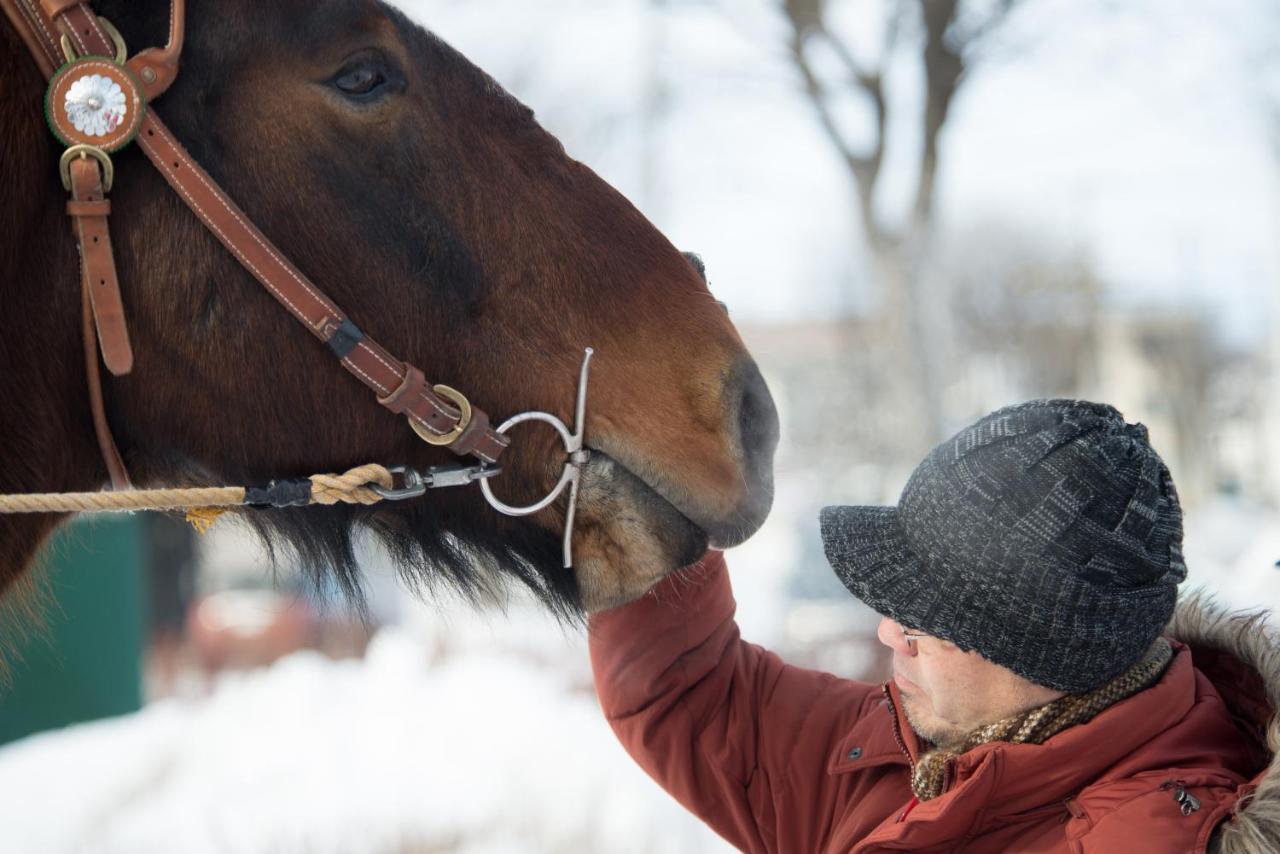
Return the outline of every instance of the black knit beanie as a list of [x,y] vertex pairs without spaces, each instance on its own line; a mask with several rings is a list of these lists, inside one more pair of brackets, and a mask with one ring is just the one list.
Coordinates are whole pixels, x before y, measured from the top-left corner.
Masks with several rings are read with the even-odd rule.
[[1079,401],[1051,400],[1025,403],[993,412],[934,449],[912,475],[896,507],[827,507],[820,514],[825,552],[837,575],[856,597],[908,628],[951,641],[1038,684],[1070,693],[1099,687],[1140,659],[1171,618],[1178,585],[1185,577],[1180,506],[1172,480],[1141,424],[1129,425],[1113,406]]

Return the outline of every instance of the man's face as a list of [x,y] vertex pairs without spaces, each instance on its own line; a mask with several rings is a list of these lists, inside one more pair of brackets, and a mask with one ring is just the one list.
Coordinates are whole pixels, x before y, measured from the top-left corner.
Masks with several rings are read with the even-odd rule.
[[877,633],[880,640],[893,651],[893,677],[899,690],[906,715],[916,734],[937,746],[953,745],[978,727],[1044,704],[1063,694],[1035,684],[973,652],[962,651],[954,643],[930,636],[908,643],[902,626],[886,617],[881,620]]

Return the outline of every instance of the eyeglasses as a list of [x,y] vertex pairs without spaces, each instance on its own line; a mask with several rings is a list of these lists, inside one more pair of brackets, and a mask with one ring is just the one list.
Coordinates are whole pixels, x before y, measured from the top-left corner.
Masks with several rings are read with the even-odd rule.
[[899,624],[898,625],[902,637],[907,642],[909,646],[913,643],[932,636],[923,633],[915,632],[911,632],[907,630]]

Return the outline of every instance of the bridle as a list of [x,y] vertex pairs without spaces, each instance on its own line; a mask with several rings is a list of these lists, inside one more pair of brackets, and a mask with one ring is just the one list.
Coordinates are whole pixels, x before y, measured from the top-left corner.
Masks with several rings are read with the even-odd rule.
[[[342,366],[374,392],[378,403],[407,420],[414,433],[427,443],[479,461],[479,466],[433,467],[429,478],[406,467],[395,467],[405,486],[384,492],[393,499],[414,497],[429,488],[479,482],[486,500],[501,513],[526,516],[547,507],[568,488],[570,499],[564,534],[565,567],[572,566],[571,538],[581,468],[589,454],[583,447],[584,411],[590,349],[581,368],[574,433],[547,412],[522,413],[494,429],[488,416],[453,387],[428,383],[422,370],[393,356],[362,330],[263,234],[191,156],[148,105],[170,88],[178,73],[185,32],[185,0],[171,0],[168,43],[163,48],[149,48],[130,57],[118,31],[82,0],[0,0],[0,6],[50,83],[44,104],[53,136],[67,147],[58,164],[63,183],[70,195],[67,207],[81,258],[85,351],[95,432],[115,490],[130,489],[129,479],[106,420],[97,355],[114,376],[131,373],[133,356],[108,228],[114,172],[111,155],[135,141],[197,218],[294,318],[327,346]],[[550,423],[560,433],[568,456],[562,476],[549,496],[529,507],[511,507],[496,499],[488,482],[509,442],[508,430],[531,419]]]

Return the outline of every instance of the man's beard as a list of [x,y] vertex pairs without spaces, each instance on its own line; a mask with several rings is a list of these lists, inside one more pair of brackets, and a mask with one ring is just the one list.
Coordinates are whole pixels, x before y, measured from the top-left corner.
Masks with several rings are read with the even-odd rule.
[[920,720],[920,716],[913,710],[913,702],[909,696],[901,695],[904,712],[909,724],[919,739],[926,743],[921,745],[921,753],[936,747],[947,747],[961,743],[969,733],[940,722],[930,725]]

